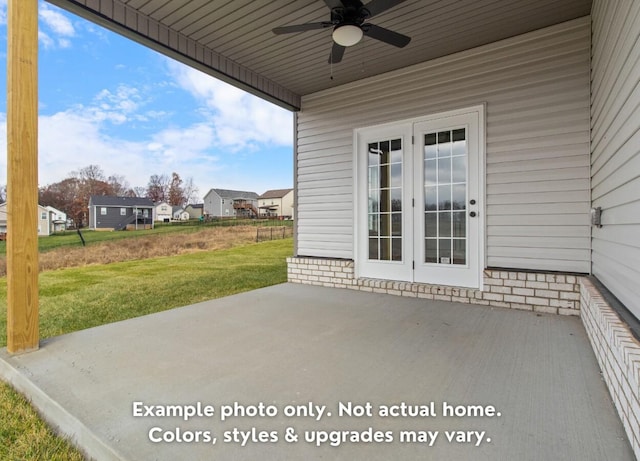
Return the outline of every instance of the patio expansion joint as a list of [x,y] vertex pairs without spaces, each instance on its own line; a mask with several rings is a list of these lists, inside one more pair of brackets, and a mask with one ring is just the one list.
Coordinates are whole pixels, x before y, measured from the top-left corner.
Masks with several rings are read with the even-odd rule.
[[[8,354],[5,348],[0,351],[0,378],[26,397],[36,410],[40,417],[44,419],[56,433],[70,439],[75,446],[81,446],[90,459],[122,461],[127,460],[110,445],[99,437],[93,431],[47,394],[27,375],[28,369],[14,364],[17,359]],[[72,439],[69,434],[75,434]],[[78,441],[83,441],[79,445]]]

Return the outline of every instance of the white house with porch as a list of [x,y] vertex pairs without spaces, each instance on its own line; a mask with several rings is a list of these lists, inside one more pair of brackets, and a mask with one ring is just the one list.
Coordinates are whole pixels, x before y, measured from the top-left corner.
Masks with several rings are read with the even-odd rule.
[[[289,280],[295,282],[581,317],[633,450],[640,458],[640,326],[640,10],[640,2],[632,0],[373,0],[363,5],[359,0],[317,0],[277,1],[225,0],[178,2],[162,0],[50,0],[55,4],[294,112],[295,255],[288,260]],[[12,350],[35,347],[33,341]]]
[[294,214],[294,190],[291,188],[287,189],[276,189],[268,190],[262,194],[257,198],[258,202],[258,207],[261,217],[281,217],[292,218]]

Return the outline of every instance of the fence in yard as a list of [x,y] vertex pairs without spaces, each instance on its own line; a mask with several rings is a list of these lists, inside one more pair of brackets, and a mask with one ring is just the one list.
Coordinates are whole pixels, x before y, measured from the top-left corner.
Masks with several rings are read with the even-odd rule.
[[259,242],[272,240],[283,239],[293,237],[293,227],[289,226],[268,226],[266,227],[256,227],[256,242]]
[[267,219],[249,219],[227,218],[207,218],[209,219],[199,220],[195,219],[185,221],[155,222],[155,228],[162,228],[179,226],[194,227],[192,226],[213,227],[224,227],[247,226],[247,225],[259,227],[293,227],[293,220]]

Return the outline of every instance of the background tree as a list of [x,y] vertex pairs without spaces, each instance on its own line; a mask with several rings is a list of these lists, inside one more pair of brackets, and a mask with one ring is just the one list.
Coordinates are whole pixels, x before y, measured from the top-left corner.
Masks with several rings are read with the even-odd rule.
[[182,206],[185,202],[184,191],[182,187],[182,182],[183,182],[178,173],[174,172],[173,171],[171,181],[169,186],[168,199],[169,204],[173,206]]
[[[67,213],[68,217],[79,227],[88,224],[88,208],[89,200],[92,195],[104,195],[138,197],[146,197],[157,203],[164,201],[176,206],[183,206],[189,203],[196,203],[198,191],[190,177],[184,181],[177,172],[173,172],[171,176],[154,174],[150,178],[146,187],[131,187],[123,175],[113,174],[107,177],[100,166],[92,164],[70,173],[68,177],[58,182],[41,187],[39,191],[39,203],[44,206],[51,206]],[[4,201],[6,191],[5,187],[0,187],[0,201]]]
[[146,197],[157,203],[168,200],[169,184],[169,178],[165,175],[159,175],[155,174],[150,176],[150,178],[147,187]]
[[199,190],[195,185],[191,176],[184,181],[183,188],[183,195],[185,199],[185,204],[195,204],[199,202],[199,198],[198,196]]
[[138,197],[142,198],[147,197],[147,188],[143,186],[136,186],[131,189],[132,195],[134,197]]
[[110,185],[113,195],[124,197],[135,197],[137,196],[135,192],[123,175],[110,175],[107,179],[107,183]]
[[102,170],[98,165],[90,165],[77,171],[70,173],[70,177],[58,182],[40,188],[39,193],[39,201],[42,206],[51,206],[65,212],[69,218],[73,220],[76,226],[82,226],[87,224],[88,203],[91,195],[115,195],[112,186],[108,183]]

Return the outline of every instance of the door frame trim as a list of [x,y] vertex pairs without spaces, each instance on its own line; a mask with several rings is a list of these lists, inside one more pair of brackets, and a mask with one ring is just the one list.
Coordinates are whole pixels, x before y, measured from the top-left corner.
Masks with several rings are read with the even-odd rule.
[[361,258],[358,239],[361,232],[359,198],[360,181],[364,178],[358,176],[358,154],[359,134],[364,131],[368,131],[372,129],[387,129],[395,126],[407,124],[415,125],[415,124],[432,120],[474,113],[478,115],[478,178],[479,200],[482,202],[478,204],[479,216],[479,225],[478,271],[479,285],[477,289],[483,291],[483,272],[486,266],[487,231],[486,233],[487,220],[485,219],[487,206],[486,201],[486,103],[482,103],[451,110],[438,112],[406,119],[360,127],[353,130],[352,145],[353,191],[353,241],[354,267],[354,277],[360,278],[359,262]]

